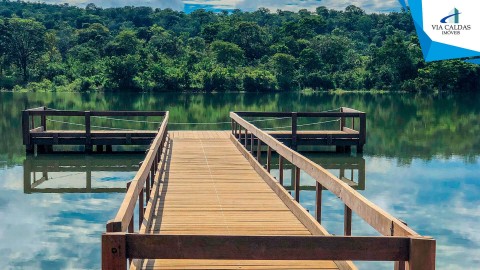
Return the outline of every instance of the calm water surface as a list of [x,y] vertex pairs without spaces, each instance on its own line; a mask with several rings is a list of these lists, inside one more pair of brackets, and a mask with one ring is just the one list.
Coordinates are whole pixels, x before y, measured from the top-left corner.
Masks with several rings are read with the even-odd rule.
[[[21,138],[21,109],[39,106],[45,106],[58,109],[105,110],[170,110],[172,123],[228,122],[228,112],[234,110],[275,111],[320,111],[346,106],[367,112],[368,137],[364,155],[314,154],[309,156],[336,174],[357,182],[357,189],[369,199],[405,222],[420,234],[432,236],[437,240],[437,269],[477,269],[480,264],[480,172],[480,94],[446,95],[374,94],[259,94],[101,94],[0,93],[0,269],[98,269],[100,265],[100,237],[106,222],[114,216],[123,197],[122,190],[128,180],[132,178],[143,155],[81,155],[25,156]],[[343,206],[339,200],[328,192],[324,192],[323,224],[332,233],[341,235],[343,228]],[[96,119],[94,125],[127,128],[156,128],[151,125],[108,121],[107,119]],[[354,215],[353,235],[377,235],[371,228]],[[301,204],[314,213],[315,193],[307,188],[301,194]],[[182,125],[170,125],[170,129],[228,129],[229,125]],[[392,269],[390,263],[360,263],[360,269]],[[313,186],[314,182],[302,174],[302,186]],[[280,121],[276,123],[261,123],[262,128],[285,124]],[[68,124],[51,123],[53,128],[68,128]],[[285,185],[290,185],[287,171]]]

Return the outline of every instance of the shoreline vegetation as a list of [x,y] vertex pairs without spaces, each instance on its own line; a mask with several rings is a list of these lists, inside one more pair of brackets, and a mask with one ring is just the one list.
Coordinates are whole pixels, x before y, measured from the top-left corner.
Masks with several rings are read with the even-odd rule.
[[29,92],[81,92],[104,91],[172,92],[252,92],[297,91],[308,93],[319,91],[428,92],[442,92],[479,91],[480,65],[470,64],[460,60],[454,60],[425,63],[421,51],[409,11],[369,14],[352,4],[342,11],[319,7],[313,12],[302,10],[296,12],[261,9],[251,12],[236,10],[231,12],[223,11],[216,13],[200,9],[187,14],[169,9],[154,9],[147,7],[100,8],[91,3],[82,8],[62,4],[56,5],[2,0],[0,4],[0,91]]

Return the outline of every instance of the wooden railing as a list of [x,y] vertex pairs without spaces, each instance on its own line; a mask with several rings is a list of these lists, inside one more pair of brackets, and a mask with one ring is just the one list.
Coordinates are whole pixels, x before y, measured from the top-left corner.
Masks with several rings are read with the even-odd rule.
[[[299,134],[299,127],[304,126],[297,123],[300,118],[316,118],[339,119],[339,125],[338,130],[343,132],[346,134],[339,134],[331,136],[330,139],[338,137],[339,139],[343,139],[343,142],[337,141],[337,148],[348,148],[352,145],[356,145],[357,149],[357,152],[362,152],[364,144],[366,143],[366,113],[351,108],[341,107],[336,111],[314,112],[235,112],[238,116],[245,117],[268,117],[291,118],[291,132],[288,136],[291,141],[290,145],[292,149],[296,150],[299,140],[314,138],[319,135],[313,134]],[[313,126],[315,125],[307,124],[309,126]],[[280,136],[274,136],[278,138]]]
[[[159,181],[162,156],[168,138],[167,135],[167,128],[169,117],[169,112],[166,112],[164,119],[158,131],[158,133],[147,152],[146,156],[133,180],[129,182],[126,194],[122,203],[114,219],[108,222],[106,226],[106,232],[133,232],[134,228],[134,211],[138,200],[138,209],[139,213],[138,222],[140,229],[146,213],[151,213],[145,210],[145,202],[149,201],[152,195],[156,195],[156,191],[152,187]],[[144,194],[145,192],[146,200],[144,200]]]
[[[91,152],[93,147],[92,138],[92,128],[94,127],[91,123],[91,117],[136,117],[165,116],[167,112],[161,111],[86,111],[64,110],[53,110],[46,107],[39,107],[37,108],[29,109],[22,111],[22,128],[23,142],[28,153],[32,153],[34,150],[34,145],[32,141],[36,133],[47,131],[48,116],[67,117],[80,117],[83,119],[83,123],[78,123],[59,121],[57,122],[74,125],[78,131],[78,129],[86,131],[82,134],[72,133],[63,133],[61,134],[76,137],[80,136],[85,146],[86,152]],[[39,123],[34,120],[38,119],[40,119]],[[103,134],[108,136],[108,133]],[[119,135],[117,132],[115,135]]]
[[[274,179],[270,173],[272,161],[272,150],[279,155],[279,178],[277,183],[270,186],[280,195],[285,196],[284,189],[280,190],[278,182],[283,183],[283,168],[285,160],[289,162],[295,167],[295,177],[294,181],[295,191],[294,197],[298,203],[300,188],[300,174],[302,170],[317,181],[316,216],[321,216],[321,191],[324,187],[342,200],[345,205],[344,224],[344,236],[351,236],[351,228],[352,210],[388,240],[395,236],[404,239],[410,239],[410,247],[402,252],[403,259],[397,260],[396,269],[416,269],[428,270],[435,269],[435,242],[432,238],[420,236],[405,224],[365,198],[346,183],[322,167],[288,147],[273,137],[241,117],[238,113],[231,112],[230,116],[232,120],[232,138],[238,147],[242,147],[242,152],[247,158],[258,173],[268,180]],[[267,158],[265,168],[261,160],[262,145],[266,146],[267,152]],[[371,247],[381,253],[389,249],[385,246],[373,245]],[[359,258],[350,257],[346,254],[341,259],[352,260],[359,260]],[[385,256],[383,260],[390,261],[391,257]],[[338,253],[343,253],[340,249]]]

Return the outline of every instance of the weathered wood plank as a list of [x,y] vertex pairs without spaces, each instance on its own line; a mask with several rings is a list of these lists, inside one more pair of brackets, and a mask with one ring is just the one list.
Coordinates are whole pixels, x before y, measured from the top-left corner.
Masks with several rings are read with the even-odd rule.
[[119,242],[124,236],[126,243],[126,256],[131,258],[154,259],[158,258],[165,259],[207,259],[222,260],[226,259],[235,260],[344,260],[385,261],[408,260],[409,256],[410,239],[406,237],[355,237],[333,236],[263,236],[201,235],[163,235],[128,234],[119,236]]

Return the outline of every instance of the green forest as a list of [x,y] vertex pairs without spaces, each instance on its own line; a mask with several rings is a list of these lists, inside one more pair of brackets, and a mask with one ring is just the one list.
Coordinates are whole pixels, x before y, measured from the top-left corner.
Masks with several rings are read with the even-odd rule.
[[342,11],[318,7],[315,12],[304,10],[296,12],[262,9],[252,12],[238,10],[215,12],[198,9],[189,14],[169,9],[154,9],[147,7],[100,8],[91,3],[84,8],[66,5],[54,5],[1,0],[0,5],[0,89],[18,91],[73,91],[77,92],[98,91],[197,91],[206,92],[245,91],[250,92],[311,90],[376,90],[426,92],[433,91],[477,91],[480,87],[480,66],[456,60],[425,63],[421,51],[409,11],[369,14],[352,4]]

